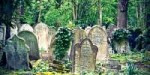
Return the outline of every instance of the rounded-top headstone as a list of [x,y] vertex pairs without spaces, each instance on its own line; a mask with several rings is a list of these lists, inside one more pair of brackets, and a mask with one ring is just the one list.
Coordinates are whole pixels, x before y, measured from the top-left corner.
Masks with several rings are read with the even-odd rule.
[[102,27],[98,26],[93,26],[95,27],[91,27],[93,28],[89,31],[88,38],[90,38],[93,44],[97,46],[98,48],[97,60],[100,61],[107,60],[108,56],[108,47],[107,38],[107,34],[106,30]]
[[48,51],[49,41],[49,29],[47,25],[41,22],[42,23],[38,23],[34,28],[34,32],[36,35],[38,41],[38,45],[40,50],[43,50],[47,52]]
[[28,24],[22,24],[22,26],[20,28],[19,32],[24,31],[28,31],[33,32],[33,28]]
[[30,60],[38,60],[40,58],[38,45],[36,36],[35,35],[35,34],[29,31],[22,31],[18,33],[18,36],[23,38],[24,39],[26,44],[28,45],[30,49],[29,56]]
[[4,49],[4,51],[6,54],[6,61],[7,67],[11,68],[12,69],[18,69],[29,70],[30,69],[29,64],[29,57],[28,52],[29,54],[29,48],[26,44],[23,38],[19,37],[16,35],[13,36],[13,37],[8,40],[7,41],[6,45]]
[[90,72],[95,70],[96,62],[96,57],[98,49],[97,46],[93,45],[92,41],[90,39],[86,38],[84,39],[79,43],[75,44],[74,49],[74,54],[73,58],[74,56],[73,63],[73,72],[76,73],[82,73],[80,72],[85,71]]

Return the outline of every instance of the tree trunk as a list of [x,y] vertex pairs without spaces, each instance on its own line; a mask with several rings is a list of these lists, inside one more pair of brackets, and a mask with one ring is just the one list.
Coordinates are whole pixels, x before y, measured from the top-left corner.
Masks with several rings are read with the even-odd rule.
[[23,22],[24,10],[24,1],[22,0],[20,2],[20,23],[23,24],[25,22]]
[[76,21],[77,19],[77,8],[76,1],[75,0],[71,0],[72,4],[73,16],[73,21]]
[[42,7],[41,9],[42,4],[41,6],[42,3],[41,2],[43,1],[39,0],[40,1],[39,5],[39,9],[38,18],[38,22],[41,22],[41,15]]
[[146,15],[146,28],[150,28],[150,0],[146,0],[145,3]]
[[117,27],[120,28],[127,28],[127,16],[128,4],[128,0],[119,0],[118,5],[118,10],[117,23]]
[[98,12],[99,16],[98,23],[101,27],[102,25],[102,13],[101,4],[101,0],[98,0]]

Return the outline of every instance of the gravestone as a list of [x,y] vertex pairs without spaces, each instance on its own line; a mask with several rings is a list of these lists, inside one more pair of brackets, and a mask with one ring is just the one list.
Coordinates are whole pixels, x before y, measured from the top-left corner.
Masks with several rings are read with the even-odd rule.
[[125,40],[119,43],[115,42],[114,45],[114,47],[118,54],[119,53],[129,53],[130,52],[130,48],[128,40]]
[[6,32],[6,27],[4,25],[0,25],[0,62],[3,54],[3,53],[2,49],[5,44],[5,40]]
[[51,45],[52,45],[56,34],[56,30],[54,28],[50,27],[49,28],[49,33],[48,31],[49,37],[49,47],[51,47]]
[[107,68],[105,70],[108,75],[114,73],[115,75],[119,75],[119,74],[121,70],[121,65],[119,60],[114,60],[110,59],[106,61],[105,60],[105,64],[103,64],[103,67]]
[[73,32],[74,40],[73,38],[74,44],[73,45],[77,44],[75,43],[80,43],[82,40],[86,38],[86,34],[84,30],[80,28],[75,28],[77,29],[73,30]]
[[28,24],[22,24],[22,25],[19,30],[19,32],[24,31],[28,31],[33,32],[33,28]]
[[80,43],[75,44],[75,45],[74,49],[75,47],[74,53],[75,53],[73,57],[74,57],[73,64],[74,65],[73,68],[73,72],[76,73],[82,73],[87,71],[88,72],[93,72],[95,69],[96,61],[96,57],[98,49],[95,45],[93,45],[90,39],[86,38],[84,39],[82,39],[84,40]]
[[28,45],[30,49],[29,54],[30,61],[31,60],[38,60],[40,58],[38,45],[36,36],[35,35],[35,34],[29,31],[22,31],[18,33],[18,36],[24,39],[26,44]]
[[73,55],[74,53],[74,48],[75,44],[79,43],[84,39],[86,38],[86,34],[84,30],[80,28],[76,28],[72,31],[73,33],[73,39],[71,44],[72,44],[71,50],[70,53],[70,59],[72,60],[74,58],[71,58],[75,55]]
[[44,51],[48,52],[49,40],[49,29],[47,25],[43,23],[38,23],[34,28],[34,32],[36,35],[38,42],[39,49]]
[[107,38],[107,34],[104,28],[103,28],[99,26],[96,26],[92,27],[92,28],[89,33],[88,35],[88,39],[89,37],[90,39],[94,45],[96,45],[98,47],[97,60],[98,61],[102,61],[107,59],[108,57],[108,45]]
[[6,27],[3,25],[1,25],[0,28],[0,43],[4,43],[6,34]]
[[28,52],[29,54],[29,49],[27,45],[25,43],[24,39],[19,37],[16,35],[15,35],[10,39],[8,40],[4,49],[4,51],[6,54],[6,61],[7,63],[6,64],[8,68],[13,69],[19,69],[26,70],[30,69],[29,66],[29,56]]

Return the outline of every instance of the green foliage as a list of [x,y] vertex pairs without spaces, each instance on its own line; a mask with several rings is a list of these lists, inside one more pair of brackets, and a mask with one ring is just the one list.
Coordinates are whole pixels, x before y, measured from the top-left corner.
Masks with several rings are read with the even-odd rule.
[[37,72],[48,72],[50,70],[49,65],[50,64],[46,61],[42,61],[37,65],[39,66],[34,67],[32,70],[32,72],[36,73]]
[[[119,1],[115,0],[108,0],[110,1],[106,0],[101,0],[102,8],[102,15],[103,19],[102,20],[104,26],[105,24],[105,27],[108,23],[108,26],[114,24],[112,25],[116,25],[117,21],[117,16],[116,18],[117,14],[117,8],[116,10],[117,6],[117,2]],[[106,13],[107,13],[107,14],[106,15]]]
[[116,42],[120,43],[125,40],[127,40],[130,34],[128,30],[124,29],[119,29],[115,31],[113,35],[113,40]]
[[75,28],[75,24],[73,24],[70,20],[66,27],[69,29],[71,29],[71,30]]
[[56,61],[57,60],[63,60],[64,56],[65,57],[70,46],[70,43],[72,39],[72,32],[68,29],[65,27],[60,27],[58,30],[57,35],[56,33],[55,47],[54,53]]
[[67,25],[67,23],[71,20],[72,12],[71,8],[72,10],[70,2],[64,2],[61,6],[61,7],[56,9],[55,6],[51,6],[47,12],[44,17],[45,19],[46,24],[50,25],[51,26],[56,26],[58,24],[63,25]]

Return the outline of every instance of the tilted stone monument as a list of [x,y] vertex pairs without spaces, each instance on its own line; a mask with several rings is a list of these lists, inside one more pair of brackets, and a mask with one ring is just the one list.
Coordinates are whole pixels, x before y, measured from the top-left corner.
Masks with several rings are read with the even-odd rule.
[[74,37],[71,44],[72,44],[71,50],[70,53],[70,58],[72,61],[73,54],[72,56],[74,49],[74,45],[81,42],[82,40],[86,38],[86,34],[84,30],[80,28],[75,28],[73,31],[73,37]]
[[22,25],[19,30],[19,32],[24,31],[28,31],[33,32],[33,28],[28,24],[22,24]]
[[4,25],[0,25],[0,62],[3,54],[3,53],[2,49],[5,44],[5,40],[6,32],[6,27]]
[[36,35],[38,41],[38,45],[40,50],[44,50],[44,51],[48,52],[49,40],[49,29],[47,25],[43,23],[38,23],[34,28],[34,32]]
[[5,45],[4,51],[6,54],[6,61],[7,63],[6,64],[8,68],[13,69],[21,69],[26,70],[30,69],[29,64],[29,56],[28,52],[29,54],[29,49],[27,45],[25,43],[24,39],[19,37],[16,35],[14,35],[11,39],[7,40],[6,47]]
[[74,56],[73,65],[73,72],[76,73],[82,73],[87,71],[88,72],[93,72],[95,69],[96,61],[96,57],[98,49],[95,45],[93,45],[92,41],[90,39],[86,38],[84,39],[82,39],[84,40],[80,43],[75,44],[74,49],[74,54],[73,58]]
[[29,55],[30,60],[36,60],[40,58],[38,45],[36,36],[35,35],[35,34],[29,31],[22,31],[18,33],[18,36],[23,38],[25,41],[25,42],[29,47],[30,48]]
[[49,46],[51,49],[54,39],[55,39],[56,31],[54,28],[50,27],[49,28],[49,33],[48,31],[49,37]]
[[90,38],[90,39],[94,45],[96,45],[98,47],[97,60],[98,61],[102,61],[107,59],[108,57],[108,53],[109,55],[108,50],[108,45],[107,38],[107,34],[104,28],[103,28],[99,26],[93,26],[95,27],[91,27],[93,28],[89,31],[88,38]]

